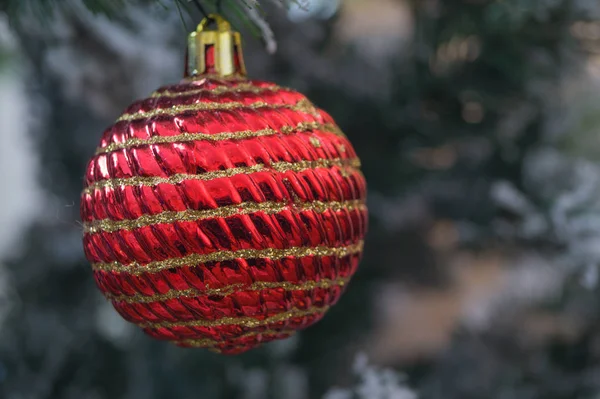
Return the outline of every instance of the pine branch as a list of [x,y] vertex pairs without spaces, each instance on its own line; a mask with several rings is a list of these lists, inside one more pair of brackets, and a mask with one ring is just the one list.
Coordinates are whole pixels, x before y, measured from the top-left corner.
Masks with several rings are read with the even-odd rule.
[[[31,13],[39,19],[49,18],[56,10],[68,8],[73,6],[74,2],[67,1],[47,0],[0,0],[0,9],[8,14],[12,18],[16,18],[26,12]],[[132,1],[122,0],[79,0],[86,8],[95,13],[102,13],[110,15],[119,11],[128,3],[143,3],[143,0],[136,0]]]
[[275,53],[277,48],[277,44],[275,38],[274,33],[264,17],[264,14],[261,15],[260,8],[256,7],[248,7],[246,11],[246,15],[250,20],[260,31],[262,37],[264,41],[267,52],[271,54]]
[[[176,8],[181,15],[182,23],[186,26],[184,12],[196,19],[201,18],[203,12],[211,13],[216,12],[224,14],[228,18],[234,18],[256,35],[262,37],[268,52],[273,53],[276,49],[275,37],[266,19],[266,15],[261,6],[262,1],[256,0],[197,0],[201,7],[195,6],[196,0],[75,0],[71,1],[43,0],[0,0],[0,11],[6,12],[13,23],[18,23],[20,15],[27,14],[34,17],[42,23],[48,22],[55,12],[70,8],[78,2],[82,4],[91,12],[106,15],[110,17],[118,17],[125,7],[155,3],[165,8]],[[308,0],[269,0],[269,2],[285,8],[295,3],[307,8]]]

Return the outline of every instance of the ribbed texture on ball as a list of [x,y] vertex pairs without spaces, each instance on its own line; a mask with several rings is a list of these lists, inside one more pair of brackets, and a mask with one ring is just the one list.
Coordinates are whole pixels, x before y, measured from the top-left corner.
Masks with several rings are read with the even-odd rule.
[[366,186],[355,151],[329,115],[313,106],[303,95],[267,82],[241,80],[218,80],[205,78],[159,89],[150,98],[134,103],[103,136],[95,155],[88,164],[81,204],[85,253],[93,268],[97,285],[125,319],[140,326],[148,335],[191,347],[205,347],[225,353],[240,353],[263,342],[283,338],[318,321],[338,299],[360,261],[367,222]]

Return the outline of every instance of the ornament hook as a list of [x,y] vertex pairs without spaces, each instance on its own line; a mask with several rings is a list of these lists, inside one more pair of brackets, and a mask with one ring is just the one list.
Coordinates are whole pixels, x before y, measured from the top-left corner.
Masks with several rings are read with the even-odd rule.
[[[226,20],[219,14],[210,14],[202,20],[199,24],[196,32],[206,31],[206,29],[211,22],[214,22],[217,26],[217,32],[227,32],[231,31],[231,27],[230,23]],[[236,31],[232,33],[237,33]]]

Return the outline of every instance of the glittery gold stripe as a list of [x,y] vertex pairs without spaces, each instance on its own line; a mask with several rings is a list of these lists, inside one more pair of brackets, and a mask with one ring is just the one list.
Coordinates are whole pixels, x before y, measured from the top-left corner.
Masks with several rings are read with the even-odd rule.
[[245,215],[259,212],[263,212],[270,215],[279,213],[287,209],[299,212],[311,210],[317,212],[322,213],[328,210],[335,211],[346,210],[351,211],[357,209],[363,210],[367,208],[362,200],[350,200],[346,201],[337,201],[325,202],[319,201],[287,203],[283,202],[264,202],[260,203],[248,202],[211,209],[201,210],[169,211],[151,215],[144,215],[136,219],[114,221],[109,219],[98,220],[84,223],[83,230],[85,234],[95,234],[101,232],[113,232],[123,230],[130,230],[163,223],[186,222],[192,222],[219,217],[225,218],[237,215]]
[[218,74],[205,74],[187,77],[181,80],[187,82],[200,81],[204,80],[227,81],[247,81],[247,76],[237,73],[230,75],[226,76],[222,76]]
[[204,88],[181,91],[175,91],[167,90],[160,92],[156,92],[152,93],[151,97],[156,98],[174,98],[205,93],[210,94],[238,93],[245,92],[258,94],[269,91],[276,92],[285,88],[276,85],[263,87],[258,87],[251,83],[242,83],[232,87],[228,86],[220,86],[210,89]]
[[271,282],[259,281],[247,286],[243,284],[235,284],[229,285],[219,288],[201,290],[197,289],[175,290],[171,290],[163,294],[159,294],[147,296],[142,294],[137,293],[133,295],[116,295],[109,293],[105,293],[105,297],[111,301],[131,303],[150,303],[182,298],[192,298],[200,296],[225,296],[230,295],[236,292],[241,292],[259,291],[269,289],[282,289],[286,291],[306,291],[318,288],[330,288],[334,286],[345,286],[348,282],[350,278],[345,276],[345,278],[329,279],[325,279],[318,281],[307,281],[299,283],[283,282]]
[[361,252],[364,244],[362,240],[355,244],[343,247],[296,247],[281,249],[272,248],[262,249],[248,249],[232,251],[227,250],[223,251],[218,251],[206,254],[193,254],[178,258],[172,258],[160,261],[154,261],[147,264],[140,264],[136,262],[129,264],[122,264],[118,262],[106,263],[96,263],[91,265],[94,270],[122,273],[126,273],[134,275],[139,275],[147,273],[155,273],[163,270],[180,267],[197,265],[208,262],[218,262],[239,259],[251,259],[266,258],[275,260],[287,257],[330,256],[343,257]]
[[117,119],[117,122],[124,121],[140,120],[162,115],[170,115],[174,116],[187,111],[214,110],[227,110],[243,108],[256,109],[260,108],[279,109],[289,109],[312,114],[316,114],[316,109],[312,103],[306,99],[303,99],[294,104],[270,104],[263,101],[259,101],[247,104],[239,102],[227,102],[223,103],[215,102],[205,102],[183,105],[177,105],[167,108],[154,109],[146,112],[139,112],[128,114],[124,114]]
[[228,325],[234,325],[249,328],[253,328],[285,321],[293,318],[309,316],[315,315],[326,312],[330,306],[320,307],[313,306],[305,310],[301,310],[295,308],[289,311],[276,314],[272,316],[261,319],[257,319],[249,316],[243,317],[225,317],[215,320],[199,320],[172,322],[154,322],[138,324],[143,328],[153,329],[179,327],[214,327]]
[[[182,344],[186,345],[190,347],[203,348],[211,348],[224,343],[224,340],[218,340],[207,338],[203,339],[187,339],[175,341],[176,344]],[[242,339],[259,336],[260,335],[291,335],[295,334],[296,330],[283,330],[279,331],[270,329],[266,330],[260,331],[251,331],[231,339],[241,340]]]
[[183,133],[178,135],[168,136],[153,136],[149,138],[131,138],[121,143],[112,143],[104,147],[101,147],[96,150],[96,155],[104,153],[112,152],[117,150],[146,145],[186,142],[201,140],[213,141],[236,140],[240,140],[257,137],[281,134],[291,134],[306,131],[315,130],[319,130],[332,133],[344,138],[345,136],[338,127],[333,124],[323,124],[316,122],[302,122],[295,126],[284,126],[277,130],[269,128],[258,130],[250,130],[231,132],[225,132],[212,134],[200,133]]
[[269,164],[260,164],[244,167],[237,167],[196,174],[175,174],[168,177],[161,177],[157,176],[145,177],[116,178],[97,181],[91,184],[83,190],[83,194],[92,194],[95,189],[114,188],[126,186],[155,186],[161,184],[179,184],[185,181],[194,180],[208,181],[214,179],[225,178],[243,174],[249,174],[274,171],[282,173],[290,171],[299,172],[320,168],[345,167],[356,169],[361,166],[359,158],[355,158],[349,159],[336,158],[332,159],[326,159],[310,160],[294,162],[276,162]]

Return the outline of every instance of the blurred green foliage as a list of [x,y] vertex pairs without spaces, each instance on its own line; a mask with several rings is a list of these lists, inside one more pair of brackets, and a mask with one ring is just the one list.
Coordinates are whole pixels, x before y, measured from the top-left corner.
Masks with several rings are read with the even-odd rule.
[[[272,58],[266,73],[276,74],[278,84],[301,84],[308,97],[332,114],[354,144],[361,159],[370,190],[372,215],[365,260],[340,303],[318,324],[292,340],[262,348],[237,357],[225,357],[202,351],[186,351],[136,334],[125,343],[112,341],[99,331],[97,324],[98,295],[79,246],[79,231],[60,223],[36,226],[28,233],[26,255],[7,264],[21,305],[8,317],[0,350],[0,390],[10,398],[27,397],[36,398],[250,398],[247,380],[266,381],[266,398],[281,399],[289,369],[307,378],[309,399],[321,397],[332,385],[348,383],[352,356],[362,347],[375,321],[376,294],[383,283],[394,282],[428,288],[449,284],[424,231],[429,226],[395,223],[380,202],[389,201],[402,214],[406,198],[415,197],[426,208],[428,221],[450,220],[461,228],[460,246],[470,249],[497,247],[555,255],[569,252],[555,234],[527,237],[499,232],[497,225],[518,226],[525,216],[499,206],[490,193],[498,182],[510,182],[543,216],[548,216],[556,198],[545,198],[525,180],[528,157],[542,147],[551,147],[567,157],[596,160],[597,150],[573,132],[586,131],[587,141],[596,142],[597,117],[594,108],[576,113],[575,123],[562,130],[557,140],[550,135],[548,121],[572,115],[574,105],[557,101],[565,75],[582,73],[589,55],[570,31],[575,22],[599,18],[596,0],[443,0],[411,0],[409,4],[415,27],[411,44],[397,49],[392,59],[391,96],[374,99],[352,94],[352,90],[324,79],[299,77],[301,70],[313,68],[282,52]],[[598,338],[598,291],[583,289],[573,277],[565,281],[565,293],[551,310],[558,312],[581,303],[589,314],[583,333],[569,342],[558,338],[535,347],[524,345],[515,338],[519,331],[498,329],[479,334],[459,330],[449,348],[437,357],[398,366],[408,371],[412,383],[425,399],[590,399],[600,391]],[[53,106],[39,145],[46,173],[45,188],[64,202],[77,201],[87,157],[96,145],[97,135],[89,134],[107,124],[88,109],[63,98],[57,81],[49,77],[36,81],[35,90]],[[39,37],[31,36],[25,28],[16,29],[36,76],[47,76]],[[32,9],[44,19],[58,3],[54,1],[0,1],[1,9],[15,13]],[[308,49],[324,58],[325,49],[342,47],[334,32],[335,19],[328,21]],[[123,1],[86,1],[92,12],[110,13],[123,7]],[[348,44],[341,55],[341,65],[360,64],[362,54]],[[277,37],[284,37],[297,27],[283,19],[273,24]],[[227,14],[246,16],[243,2],[226,1]],[[558,197],[561,180],[549,182]],[[355,76],[369,85],[369,77]],[[203,1],[212,10],[214,1]],[[330,68],[343,68],[331,61]]]

